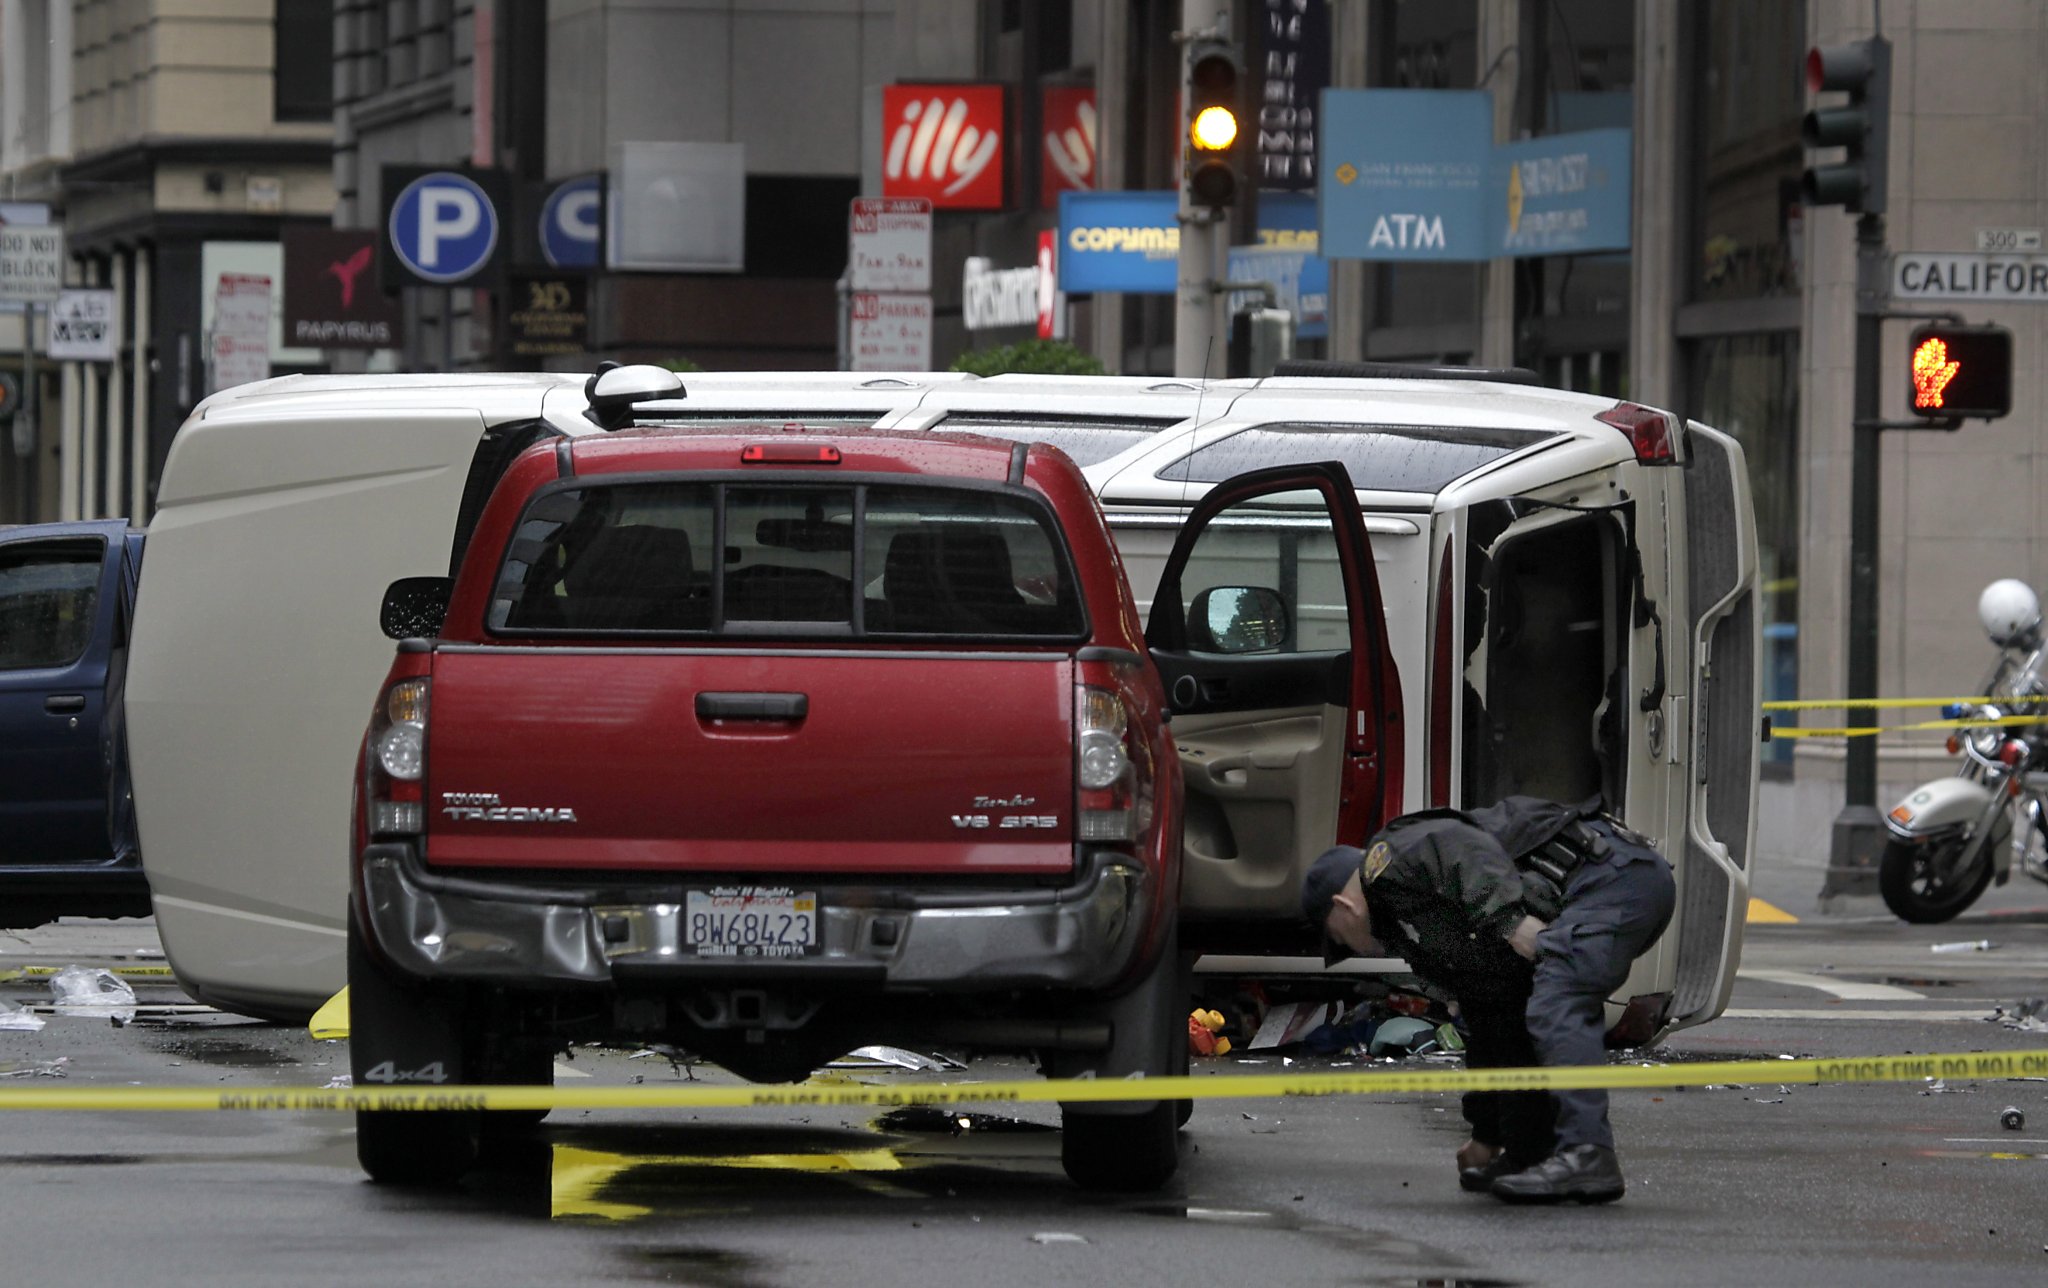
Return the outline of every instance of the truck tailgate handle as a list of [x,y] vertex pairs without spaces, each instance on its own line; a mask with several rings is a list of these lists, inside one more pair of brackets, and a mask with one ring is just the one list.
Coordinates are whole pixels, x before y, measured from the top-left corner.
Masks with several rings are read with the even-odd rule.
[[797,721],[807,716],[808,696],[802,693],[700,692],[695,697],[695,712],[700,719],[771,721]]
[[83,694],[55,694],[47,697],[45,703],[45,711],[51,714],[75,714],[83,712],[87,703]]

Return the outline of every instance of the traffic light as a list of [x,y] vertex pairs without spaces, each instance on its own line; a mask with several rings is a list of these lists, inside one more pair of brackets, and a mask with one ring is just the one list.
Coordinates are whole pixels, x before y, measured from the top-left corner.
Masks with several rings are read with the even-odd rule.
[[1187,130],[1184,176],[1189,203],[1197,208],[1226,212],[1233,204],[1238,190],[1243,133],[1240,122],[1242,71],[1238,55],[1229,41],[1206,37],[1190,40],[1187,46],[1188,69]]
[[17,379],[12,373],[0,372],[0,423],[11,421],[18,411],[21,399],[20,387]]
[[1914,414],[1936,421],[1969,418],[1994,419],[2007,415],[2011,408],[2011,371],[2012,343],[2010,331],[2000,326],[1973,326],[1941,323],[1919,326],[1911,335],[1909,407]]
[[1858,213],[1884,213],[1886,201],[1891,46],[1888,40],[1875,36],[1863,41],[1811,48],[1806,59],[1806,80],[1810,92],[1847,91],[1846,106],[1817,107],[1803,117],[1802,140],[1808,149],[1843,147],[1848,151],[1843,164],[1809,165],[1802,174],[1802,192],[1807,206],[1839,205]]

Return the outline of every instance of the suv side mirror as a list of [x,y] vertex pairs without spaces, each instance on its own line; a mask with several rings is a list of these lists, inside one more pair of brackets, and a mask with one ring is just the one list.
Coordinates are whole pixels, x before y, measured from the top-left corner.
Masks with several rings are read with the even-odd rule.
[[590,418],[608,431],[630,426],[634,407],[638,402],[685,396],[684,386],[678,374],[666,368],[650,364],[622,365],[602,362],[584,386]]
[[1271,651],[1284,646],[1291,638],[1291,616],[1285,598],[1273,589],[1262,587],[1213,587],[1199,592],[1190,609],[1187,626],[1189,647],[1197,651],[1231,654]]
[[380,611],[380,625],[383,633],[395,640],[411,638],[431,638],[438,635],[444,623],[454,582],[449,577],[410,577],[396,580],[387,588]]

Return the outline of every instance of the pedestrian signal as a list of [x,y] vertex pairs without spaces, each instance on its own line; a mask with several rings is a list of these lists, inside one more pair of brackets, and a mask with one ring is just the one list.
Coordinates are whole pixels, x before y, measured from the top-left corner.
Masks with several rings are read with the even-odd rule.
[[1931,420],[1994,419],[2007,415],[2011,407],[2011,333],[2004,327],[1937,324],[1919,327],[1912,333],[1909,360],[1910,389],[1909,408],[1917,415]]
[[0,372],[0,423],[10,421],[17,413],[21,399],[19,384],[16,377],[10,373]]

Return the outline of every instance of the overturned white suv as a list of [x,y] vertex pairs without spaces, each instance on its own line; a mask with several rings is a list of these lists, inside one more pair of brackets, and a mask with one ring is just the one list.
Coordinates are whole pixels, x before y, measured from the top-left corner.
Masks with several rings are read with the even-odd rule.
[[[1591,798],[1660,845],[1679,875],[1678,915],[1614,1005],[1620,1031],[1635,1041],[1719,1015],[1735,978],[1753,854],[1758,753],[1756,535],[1742,450],[1726,435],[1654,409],[1525,384],[1518,373],[1299,363],[1266,380],[817,373],[692,374],[624,367],[585,378],[543,374],[283,377],[223,392],[197,407],[171,447],[149,536],[125,693],[142,855],[169,961],[193,996],[247,1014],[302,1018],[344,985],[351,775],[371,701],[405,622],[383,620],[387,589],[400,579],[449,577],[497,477],[526,446],[646,425],[861,425],[1050,442],[1077,460],[1104,507],[1142,612],[1184,516],[1215,482],[1260,467],[1337,459],[1349,470],[1372,538],[1391,649],[1399,745],[1381,749],[1408,808],[1483,804],[1510,793]],[[1327,678],[1346,614],[1327,524],[1280,516],[1239,522],[1231,584],[1275,587],[1299,607],[1297,683],[1234,686],[1228,656],[1176,690],[1173,728],[1187,792],[1181,945],[1212,972],[1321,971],[1296,900],[1301,872],[1337,837],[1349,730]]]

